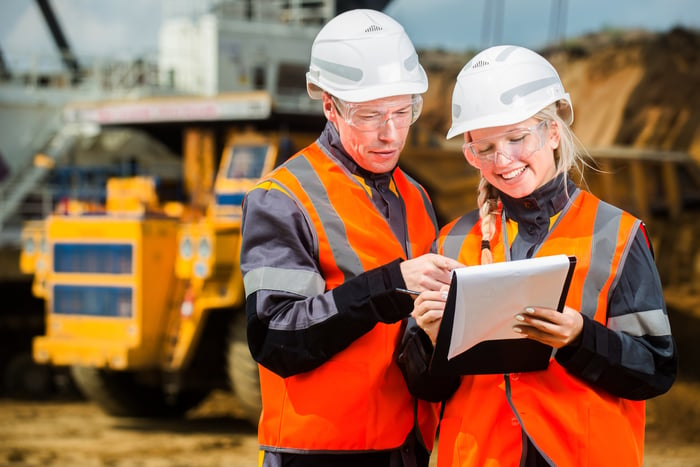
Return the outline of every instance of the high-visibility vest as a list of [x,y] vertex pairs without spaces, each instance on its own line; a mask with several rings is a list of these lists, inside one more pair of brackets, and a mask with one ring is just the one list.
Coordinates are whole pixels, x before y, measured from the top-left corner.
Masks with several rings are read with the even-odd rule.
[[[347,451],[368,451],[394,449],[402,445],[416,420],[428,449],[432,449],[438,418],[438,405],[415,400],[410,394],[395,360],[396,349],[401,339],[403,324],[399,322],[392,324],[380,323],[345,349],[314,370],[284,378],[260,366],[260,374],[263,409],[259,426],[259,441],[263,449],[296,452]],[[387,221],[375,207],[365,186],[338,161],[325,154],[317,144],[313,144],[278,168],[258,186],[285,191],[299,203],[315,230],[318,240],[317,257],[328,291],[363,272],[407,256]],[[399,196],[404,202],[406,214],[405,225],[411,258],[428,252],[438,232],[429,198],[422,188],[397,168],[392,174]]]
[[[512,374],[465,376],[454,396],[448,401],[440,427],[438,467],[457,466],[518,466],[521,460],[524,430],[543,455],[558,466],[642,465],[645,418],[645,403],[616,397],[571,375],[552,357],[547,370]],[[562,212],[535,256],[543,256],[559,254],[576,255],[577,263],[565,304],[605,325],[607,321],[607,301],[612,283],[619,272],[621,261],[640,224],[639,220],[621,210],[601,201],[588,192],[580,191],[566,212]],[[479,264],[481,239],[479,215],[472,213],[444,228],[439,239],[439,251],[468,265]],[[502,225],[498,222],[497,231],[491,243],[495,262],[506,261]]]

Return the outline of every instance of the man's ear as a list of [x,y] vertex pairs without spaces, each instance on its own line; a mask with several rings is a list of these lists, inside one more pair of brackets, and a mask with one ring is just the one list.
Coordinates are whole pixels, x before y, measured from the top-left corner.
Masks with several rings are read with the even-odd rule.
[[323,91],[322,96],[322,105],[324,114],[326,119],[334,123],[336,118],[337,114],[335,107],[329,94]]

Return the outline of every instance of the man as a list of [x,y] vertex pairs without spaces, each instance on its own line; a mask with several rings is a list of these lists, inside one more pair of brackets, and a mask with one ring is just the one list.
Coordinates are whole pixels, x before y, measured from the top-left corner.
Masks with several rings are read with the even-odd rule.
[[263,409],[258,431],[264,466],[427,466],[437,423],[436,406],[411,398],[395,360],[395,351],[413,304],[413,297],[396,289],[436,290],[449,283],[451,270],[461,265],[452,259],[428,253],[438,228],[430,201],[423,188],[396,167],[411,124],[418,118],[422,103],[421,93],[427,91],[427,78],[411,42],[401,25],[385,14],[372,10],[352,10],[335,17],[319,32],[313,44],[307,86],[310,97],[321,100],[328,123],[317,141],[288,160],[248,193],[243,206],[241,264],[247,296],[248,340],[253,357],[259,362]]

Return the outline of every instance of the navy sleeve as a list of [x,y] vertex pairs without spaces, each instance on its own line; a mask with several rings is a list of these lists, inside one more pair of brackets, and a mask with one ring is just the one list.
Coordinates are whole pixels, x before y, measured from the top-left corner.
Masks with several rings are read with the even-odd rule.
[[621,273],[620,279],[612,291],[608,306],[608,324],[605,326],[584,315],[584,326],[579,344],[558,349],[555,357],[569,372],[597,387],[619,397],[635,400],[648,399],[667,392],[675,380],[677,373],[677,351],[671,333],[661,284],[652,254],[642,228],[635,236]]
[[[395,288],[405,287],[399,264],[399,259],[351,278],[332,290],[326,290],[324,277],[315,258],[316,237],[302,210],[293,199],[278,190],[255,189],[249,193],[245,201],[242,228],[241,267],[246,285],[246,309],[248,324],[248,342],[252,355],[257,362],[281,376],[285,377],[311,370],[322,364],[380,323],[394,323],[408,316],[414,303],[409,296],[394,292]],[[257,275],[268,277],[278,275],[277,286],[264,285],[254,288],[250,283],[250,276]]]
[[411,394],[422,399],[433,402],[438,402],[446,400],[457,390],[461,380],[460,375],[436,375],[431,373],[430,364],[434,349],[429,337],[418,325],[416,321],[411,317],[408,322],[402,341],[398,358],[398,363]]

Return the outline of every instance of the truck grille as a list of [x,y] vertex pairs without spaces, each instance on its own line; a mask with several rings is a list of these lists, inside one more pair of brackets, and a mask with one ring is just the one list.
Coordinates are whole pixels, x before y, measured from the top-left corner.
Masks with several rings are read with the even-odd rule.
[[245,195],[244,191],[239,193],[216,193],[216,204],[224,206],[241,206]]
[[132,274],[132,245],[128,244],[84,244],[58,243],[54,246],[54,273],[77,273]]
[[53,314],[70,315],[83,315],[113,317],[131,317],[133,312],[132,299],[132,289],[128,287],[94,286],[55,285],[53,289],[54,294],[53,309]]

